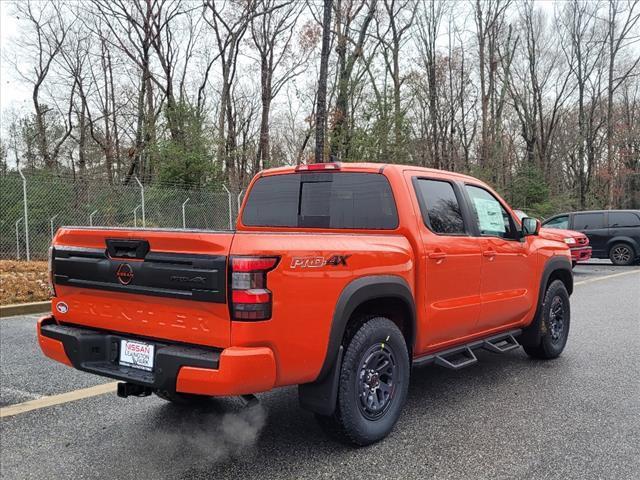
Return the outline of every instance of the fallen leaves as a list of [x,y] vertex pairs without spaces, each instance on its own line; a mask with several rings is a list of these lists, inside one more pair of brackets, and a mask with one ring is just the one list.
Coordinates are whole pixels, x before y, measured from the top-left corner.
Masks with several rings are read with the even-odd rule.
[[34,261],[28,262],[24,261],[4,260],[0,260],[0,304],[4,305],[48,300],[50,297],[48,283],[48,266],[46,261]]

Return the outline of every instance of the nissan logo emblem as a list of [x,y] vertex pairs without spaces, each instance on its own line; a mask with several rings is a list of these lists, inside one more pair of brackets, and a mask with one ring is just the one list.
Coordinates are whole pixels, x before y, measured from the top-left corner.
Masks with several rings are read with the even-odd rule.
[[134,275],[132,267],[128,263],[124,263],[119,265],[116,272],[116,276],[118,280],[121,284],[126,285],[130,284],[133,279]]

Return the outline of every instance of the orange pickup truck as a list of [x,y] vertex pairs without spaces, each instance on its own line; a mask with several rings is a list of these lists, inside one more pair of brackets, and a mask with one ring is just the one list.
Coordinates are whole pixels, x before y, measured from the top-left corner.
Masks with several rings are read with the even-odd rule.
[[322,426],[361,446],[385,438],[396,422],[407,397],[411,366],[433,364],[457,370],[477,362],[477,348],[503,354],[522,345],[527,355],[544,360],[559,356],[568,338],[573,282],[570,253],[566,243],[538,236],[540,222],[530,218],[518,219],[503,199],[481,181],[466,175],[401,165],[327,163],[278,168],[261,172],[251,181],[234,232],[121,228],[63,227],[56,233],[51,250],[52,314],[38,321],[38,340],[45,355],[80,370],[120,380],[119,396],[155,394],[173,402],[190,402],[206,396],[240,396],[297,384],[301,406],[313,412]]

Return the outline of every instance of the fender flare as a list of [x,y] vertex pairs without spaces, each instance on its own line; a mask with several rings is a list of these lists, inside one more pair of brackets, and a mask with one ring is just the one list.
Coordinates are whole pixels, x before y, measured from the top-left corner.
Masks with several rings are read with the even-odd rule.
[[416,322],[415,302],[409,285],[402,277],[390,275],[373,275],[358,278],[347,284],[339,296],[334,312],[324,361],[319,374],[315,381],[310,383],[299,385],[299,399],[302,407],[313,412],[325,415],[330,415],[334,412],[336,403],[339,376],[344,350],[342,343],[347,324],[355,310],[365,302],[381,298],[395,298],[405,303],[410,315],[410,329],[408,343],[412,349],[415,340]]
[[552,256],[544,265],[541,276],[536,311],[531,324],[525,328],[519,338],[519,343],[534,346],[540,344],[540,324],[542,320],[542,305],[549,281],[552,275],[557,272],[561,272],[565,279],[569,279],[569,283],[564,283],[570,296],[573,291],[573,273],[571,261],[568,257],[560,256]]

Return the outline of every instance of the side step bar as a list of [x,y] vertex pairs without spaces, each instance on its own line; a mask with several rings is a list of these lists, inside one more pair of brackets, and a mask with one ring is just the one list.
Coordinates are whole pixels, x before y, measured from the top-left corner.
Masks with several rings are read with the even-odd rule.
[[519,347],[520,346],[515,337],[521,333],[521,329],[517,329],[472,342],[465,345],[459,346],[417,358],[413,360],[413,366],[420,366],[428,365],[433,363],[446,368],[457,370],[471,365],[477,363],[477,358],[473,352],[473,350],[481,348],[494,353],[505,353]]
[[467,347],[463,347],[462,349],[457,349],[453,351],[445,351],[435,356],[435,364],[447,368],[457,370],[478,362],[477,358],[471,349]]
[[500,338],[493,337],[492,339],[487,339],[482,346],[486,350],[496,353],[504,353],[510,351],[519,347],[520,345],[514,337],[512,333]]

